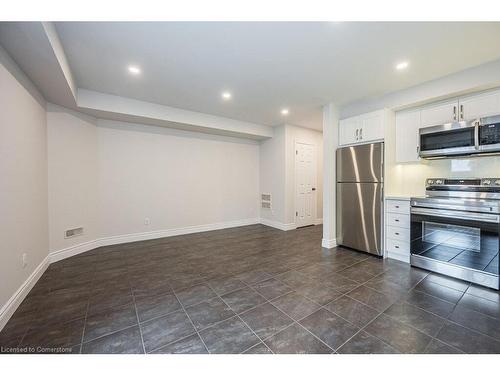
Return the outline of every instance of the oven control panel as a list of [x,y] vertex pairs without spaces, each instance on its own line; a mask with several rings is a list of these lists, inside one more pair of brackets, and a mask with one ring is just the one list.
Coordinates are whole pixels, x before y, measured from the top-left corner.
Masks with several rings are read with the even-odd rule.
[[427,178],[426,183],[427,186],[442,185],[444,184],[444,179],[428,179]]
[[426,187],[452,186],[483,186],[485,187],[496,186],[496,187],[500,186],[500,177],[495,177],[491,178],[481,178],[483,179],[475,178],[462,179],[456,178],[430,178],[426,180]]
[[500,186],[500,178],[484,178],[486,179],[482,179],[481,184],[483,186]]

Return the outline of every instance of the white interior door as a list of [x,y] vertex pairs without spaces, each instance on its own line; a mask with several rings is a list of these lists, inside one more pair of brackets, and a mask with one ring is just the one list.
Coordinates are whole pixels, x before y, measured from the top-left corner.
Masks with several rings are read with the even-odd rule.
[[295,168],[296,216],[296,226],[300,227],[309,225],[313,225],[316,213],[316,164],[315,149],[314,145],[298,142],[296,142],[295,146]]

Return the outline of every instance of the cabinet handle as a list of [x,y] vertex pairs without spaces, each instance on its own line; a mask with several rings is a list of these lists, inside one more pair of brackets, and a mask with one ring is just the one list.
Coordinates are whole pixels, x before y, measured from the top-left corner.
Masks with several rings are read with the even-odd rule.
[[356,140],[359,140],[358,133],[359,133],[359,129],[356,129]]
[[399,246],[397,245],[395,245],[395,248],[399,249]]
[[395,208],[400,208],[400,206],[399,205],[395,205]]
[[359,133],[360,135],[360,139],[362,140],[363,139],[362,132],[363,129],[361,128]]
[[395,222],[399,222],[399,219],[395,219]]
[[453,106],[453,120],[457,120],[457,114],[456,112],[457,110],[456,106]]
[[395,235],[399,235],[399,233],[397,232],[395,232]]
[[463,104],[461,104],[460,107],[460,119],[462,120],[464,119]]

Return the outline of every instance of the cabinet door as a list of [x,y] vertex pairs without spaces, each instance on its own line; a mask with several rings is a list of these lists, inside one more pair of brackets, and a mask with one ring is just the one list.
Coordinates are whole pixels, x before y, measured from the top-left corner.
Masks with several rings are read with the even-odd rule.
[[461,99],[460,99],[459,103],[460,107],[460,119],[468,121],[477,119],[482,117],[496,115],[500,115],[500,91],[490,92]]
[[359,116],[354,117],[342,120],[339,123],[339,144],[344,145],[356,143],[359,141],[359,133],[361,126],[361,122]]
[[396,162],[400,163],[405,162],[415,162],[419,160],[418,153],[419,139],[418,132],[420,127],[421,117],[421,111],[412,111],[410,112],[396,112],[396,119],[395,131],[396,137]]
[[379,140],[384,140],[384,111],[376,111],[361,116],[361,127],[359,137],[359,142],[365,142]]
[[445,124],[455,121],[458,121],[458,101],[452,101],[454,102],[449,102],[431,106],[422,108],[421,113],[421,127],[426,127]]

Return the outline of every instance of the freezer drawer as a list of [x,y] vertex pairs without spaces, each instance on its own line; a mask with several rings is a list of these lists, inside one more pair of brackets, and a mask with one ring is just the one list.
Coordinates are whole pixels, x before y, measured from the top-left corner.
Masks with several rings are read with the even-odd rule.
[[383,184],[379,183],[337,183],[337,243],[344,246],[377,255],[382,255],[382,194]]

